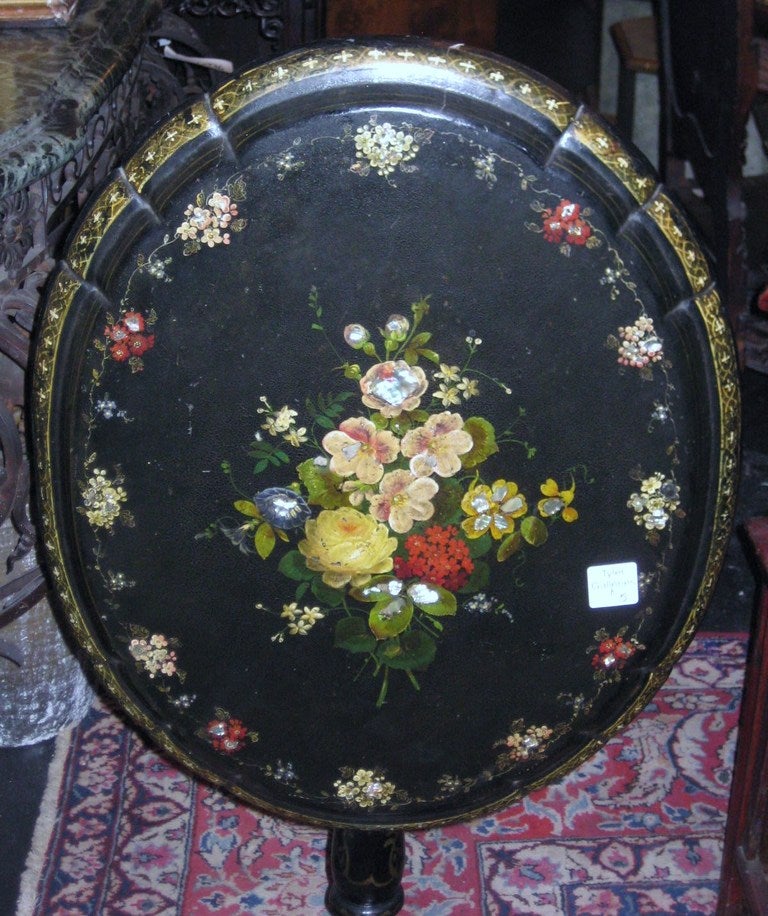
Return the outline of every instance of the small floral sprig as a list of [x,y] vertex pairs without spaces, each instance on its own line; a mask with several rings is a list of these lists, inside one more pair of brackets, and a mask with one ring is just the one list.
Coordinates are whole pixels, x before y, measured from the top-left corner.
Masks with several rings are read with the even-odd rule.
[[200,737],[209,741],[216,751],[229,755],[234,754],[244,748],[247,743],[256,743],[259,739],[259,733],[248,729],[240,719],[232,717],[229,712],[221,708],[217,708],[214,713],[214,718],[202,729],[198,733]]
[[529,230],[542,234],[546,241],[557,246],[561,254],[568,256],[572,250],[579,247],[594,248],[603,244],[588,221],[591,211],[568,199],[561,199],[555,207],[547,207],[536,199],[531,205],[533,210],[540,214],[540,223],[526,223]]
[[355,771],[350,768],[343,768],[342,777],[334,782],[337,797],[352,805],[365,809],[388,805],[392,800],[397,790],[394,784],[386,780],[382,772],[360,768]]
[[109,342],[108,347],[109,353],[113,360],[120,362],[129,362],[133,371],[139,371],[144,367],[141,358],[146,351],[154,346],[155,336],[146,330],[156,321],[156,314],[152,311],[146,320],[140,312],[131,310],[125,312],[119,320],[108,318],[109,322],[105,328],[104,333]]
[[631,325],[618,327],[618,363],[623,366],[639,369],[644,369],[654,363],[659,362],[663,359],[663,343],[655,332],[653,320],[643,314]]
[[186,676],[184,671],[179,669],[177,656],[178,640],[167,637],[163,634],[157,633],[152,634],[142,628],[133,627],[128,649],[136,663],[139,670],[148,674],[150,679],[161,677],[169,678],[175,676],[183,683]]
[[597,682],[618,683],[621,678],[621,672],[635,655],[646,648],[636,637],[627,637],[628,628],[624,626],[612,635],[603,627],[594,634],[595,644],[587,648],[587,654],[591,656],[591,664],[594,670],[594,677]]
[[374,114],[366,124],[357,128],[354,137],[356,152],[356,162],[352,165],[350,170],[365,178],[372,170],[392,183],[391,175],[397,170],[404,172],[414,171],[416,167],[408,164],[415,159],[423,143],[428,143],[434,131],[421,128],[416,128],[404,123],[397,127],[388,122],[378,123],[378,118]]
[[[271,637],[273,642],[282,643],[287,636],[307,636],[315,625],[326,616],[318,606],[306,606],[300,607],[297,601],[284,604],[279,616],[286,621],[285,626]],[[257,610],[269,611],[267,607],[260,602],[255,605]]]
[[128,495],[123,485],[125,481],[121,470],[117,469],[114,475],[110,475],[106,469],[94,467],[86,481],[79,484],[82,502],[77,511],[85,515],[92,527],[109,531],[121,515],[126,524],[132,524],[132,518],[123,508],[128,499]]
[[525,725],[524,721],[520,719],[511,724],[510,732],[501,744],[506,748],[499,763],[504,764],[522,762],[543,754],[546,746],[555,733],[553,729],[546,725]]
[[107,392],[94,403],[94,412],[101,416],[105,420],[119,419],[127,423],[133,422],[124,409],[119,408],[117,403]]
[[185,218],[176,230],[176,236],[184,241],[183,254],[189,256],[197,253],[205,246],[212,248],[218,245],[230,245],[232,232],[241,232],[245,227],[248,221],[239,217],[238,203],[246,198],[246,190],[245,181],[240,177],[230,181],[223,190],[217,190],[207,195],[201,191],[197,196],[195,202],[188,205],[184,212]]
[[660,472],[656,472],[645,479],[640,477],[640,489],[630,494],[627,505],[633,512],[635,523],[645,529],[647,539],[655,545],[659,542],[660,532],[669,527],[673,517],[685,517],[685,512],[680,506],[680,489],[676,481]]

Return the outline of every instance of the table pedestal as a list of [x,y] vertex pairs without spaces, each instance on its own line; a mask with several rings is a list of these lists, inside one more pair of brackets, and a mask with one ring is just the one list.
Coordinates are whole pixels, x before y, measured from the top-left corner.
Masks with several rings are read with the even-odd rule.
[[329,886],[326,896],[326,908],[335,916],[390,916],[400,911],[404,897],[401,882],[404,865],[404,832],[399,830],[385,831],[366,831],[344,828],[334,828],[329,833],[327,856]]

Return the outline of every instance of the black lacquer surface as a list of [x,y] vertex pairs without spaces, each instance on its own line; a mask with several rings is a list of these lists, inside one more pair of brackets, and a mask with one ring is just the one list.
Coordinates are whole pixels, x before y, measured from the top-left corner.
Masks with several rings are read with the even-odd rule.
[[606,126],[541,79],[495,57],[434,45],[338,43],[309,49],[248,72],[163,125],[94,201],[74,235],[48,299],[35,362],[37,464],[52,575],[76,633],[129,713],[175,756],[254,803],[330,825],[405,827],[459,818],[503,804],[574,766],[643,707],[687,643],[708,600],[722,559],[733,507],[739,408],[732,349],[704,259],[686,224],[637,152],[624,150]]

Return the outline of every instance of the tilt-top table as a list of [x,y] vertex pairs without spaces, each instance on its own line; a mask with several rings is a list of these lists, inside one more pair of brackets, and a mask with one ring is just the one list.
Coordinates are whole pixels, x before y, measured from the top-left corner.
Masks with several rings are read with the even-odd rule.
[[739,409],[733,349],[707,262],[682,215],[642,158],[554,85],[504,60],[459,47],[401,41],[347,42],[313,46],[250,70],[167,119],[92,200],[72,236],[47,298],[33,362],[35,468],[51,580],[78,640],[121,707],[172,757],[253,805],[331,828],[329,907],[335,913],[394,913],[401,902],[402,831],[467,818],[508,804],[581,763],[643,708],[685,648],[712,592],[730,530],[735,494]]

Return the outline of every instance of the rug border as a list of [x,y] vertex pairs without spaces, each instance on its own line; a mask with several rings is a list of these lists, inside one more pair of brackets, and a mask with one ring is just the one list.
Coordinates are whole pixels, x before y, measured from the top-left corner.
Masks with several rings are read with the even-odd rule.
[[53,755],[49,764],[45,789],[42,795],[31,841],[21,878],[16,910],[16,916],[28,916],[36,912],[42,874],[46,863],[51,841],[59,816],[59,801],[72,747],[72,738],[77,726],[73,725],[61,730],[56,737]]

